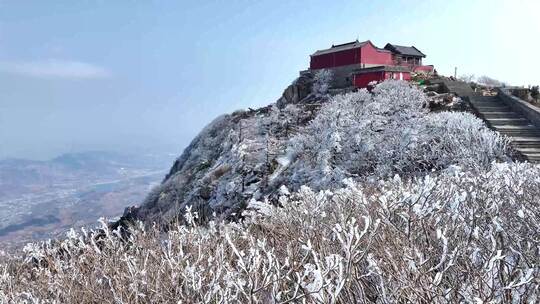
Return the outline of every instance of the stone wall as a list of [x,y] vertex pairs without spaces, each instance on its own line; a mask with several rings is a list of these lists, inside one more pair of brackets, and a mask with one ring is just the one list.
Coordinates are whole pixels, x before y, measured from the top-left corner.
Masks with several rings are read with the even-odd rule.
[[496,88],[499,98],[514,110],[522,114],[531,121],[531,123],[540,128],[540,108],[533,105],[512,95],[507,89],[503,88]]

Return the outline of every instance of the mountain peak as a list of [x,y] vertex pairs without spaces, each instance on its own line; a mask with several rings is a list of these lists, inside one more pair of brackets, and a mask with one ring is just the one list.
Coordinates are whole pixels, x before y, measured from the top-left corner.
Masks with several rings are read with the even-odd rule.
[[[191,206],[204,220],[216,216],[226,219],[237,219],[250,201],[263,201],[276,205],[280,187],[284,185],[295,192],[304,184],[316,190],[341,187],[345,179],[363,180],[371,176],[388,177],[397,174],[418,174],[418,172],[443,169],[453,165],[468,166],[488,166],[495,159],[508,159],[505,140],[485,127],[481,121],[469,113],[430,113],[427,106],[428,99],[424,93],[412,84],[400,81],[388,81],[377,85],[371,92],[366,90],[313,93],[319,85],[314,75],[303,75],[286,89],[282,97],[275,104],[255,110],[239,111],[218,117],[201,131],[175,162],[161,185],[151,192],[140,207],[129,209],[124,218],[143,220],[148,223],[158,222],[166,224],[182,219],[186,207]],[[477,136],[493,144],[477,148],[474,143]],[[471,127],[479,132],[470,134]],[[441,148],[448,152],[440,156]]]

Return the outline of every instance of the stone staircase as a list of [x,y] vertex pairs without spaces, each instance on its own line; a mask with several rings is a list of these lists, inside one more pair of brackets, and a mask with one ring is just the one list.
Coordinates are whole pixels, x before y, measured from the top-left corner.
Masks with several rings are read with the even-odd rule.
[[483,119],[490,128],[500,133],[509,137],[512,146],[529,162],[540,163],[540,129],[531,123],[523,114],[515,111],[497,96],[482,96],[474,92],[470,86],[466,83],[461,81],[454,81],[447,79],[442,79],[435,82],[444,86],[447,91],[454,93],[466,100],[468,100],[476,115]]
[[452,92],[456,94],[461,97],[473,95],[474,93],[472,89],[467,83],[462,81],[457,81],[445,80],[443,81],[442,82],[443,86],[450,92]]
[[540,162],[540,128],[533,125],[530,122],[524,115],[513,110],[508,106],[497,96],[482,96],[472,93],[467,96],[472,107],[478,116],[484,120],[489,127],[510,138],[512,146],[526,158],[529,162]]

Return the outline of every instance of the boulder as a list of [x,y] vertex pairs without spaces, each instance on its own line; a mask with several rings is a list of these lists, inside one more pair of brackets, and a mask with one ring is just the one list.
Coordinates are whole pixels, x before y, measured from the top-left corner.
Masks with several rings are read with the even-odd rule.
[[277,100],[276,104],[278,108],[284,108],[288,104],[296,104],[298,103],[310,95],[312,91],[313,81],[313,74],[307,70],[306,72],[302,72],[300,76],[290,85],[285,89],[281,97]]

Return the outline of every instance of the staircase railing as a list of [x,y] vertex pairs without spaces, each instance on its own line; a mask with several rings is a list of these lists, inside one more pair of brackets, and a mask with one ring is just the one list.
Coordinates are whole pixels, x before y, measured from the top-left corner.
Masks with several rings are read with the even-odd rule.
[[540,128],[540,108],[533,105],[512,95],[508,89],[504,88],[496,88],[497,93],[499,98],[506,104],[511,107],[515,111],[521,113],[527,118],[531,121],[531,123]]

